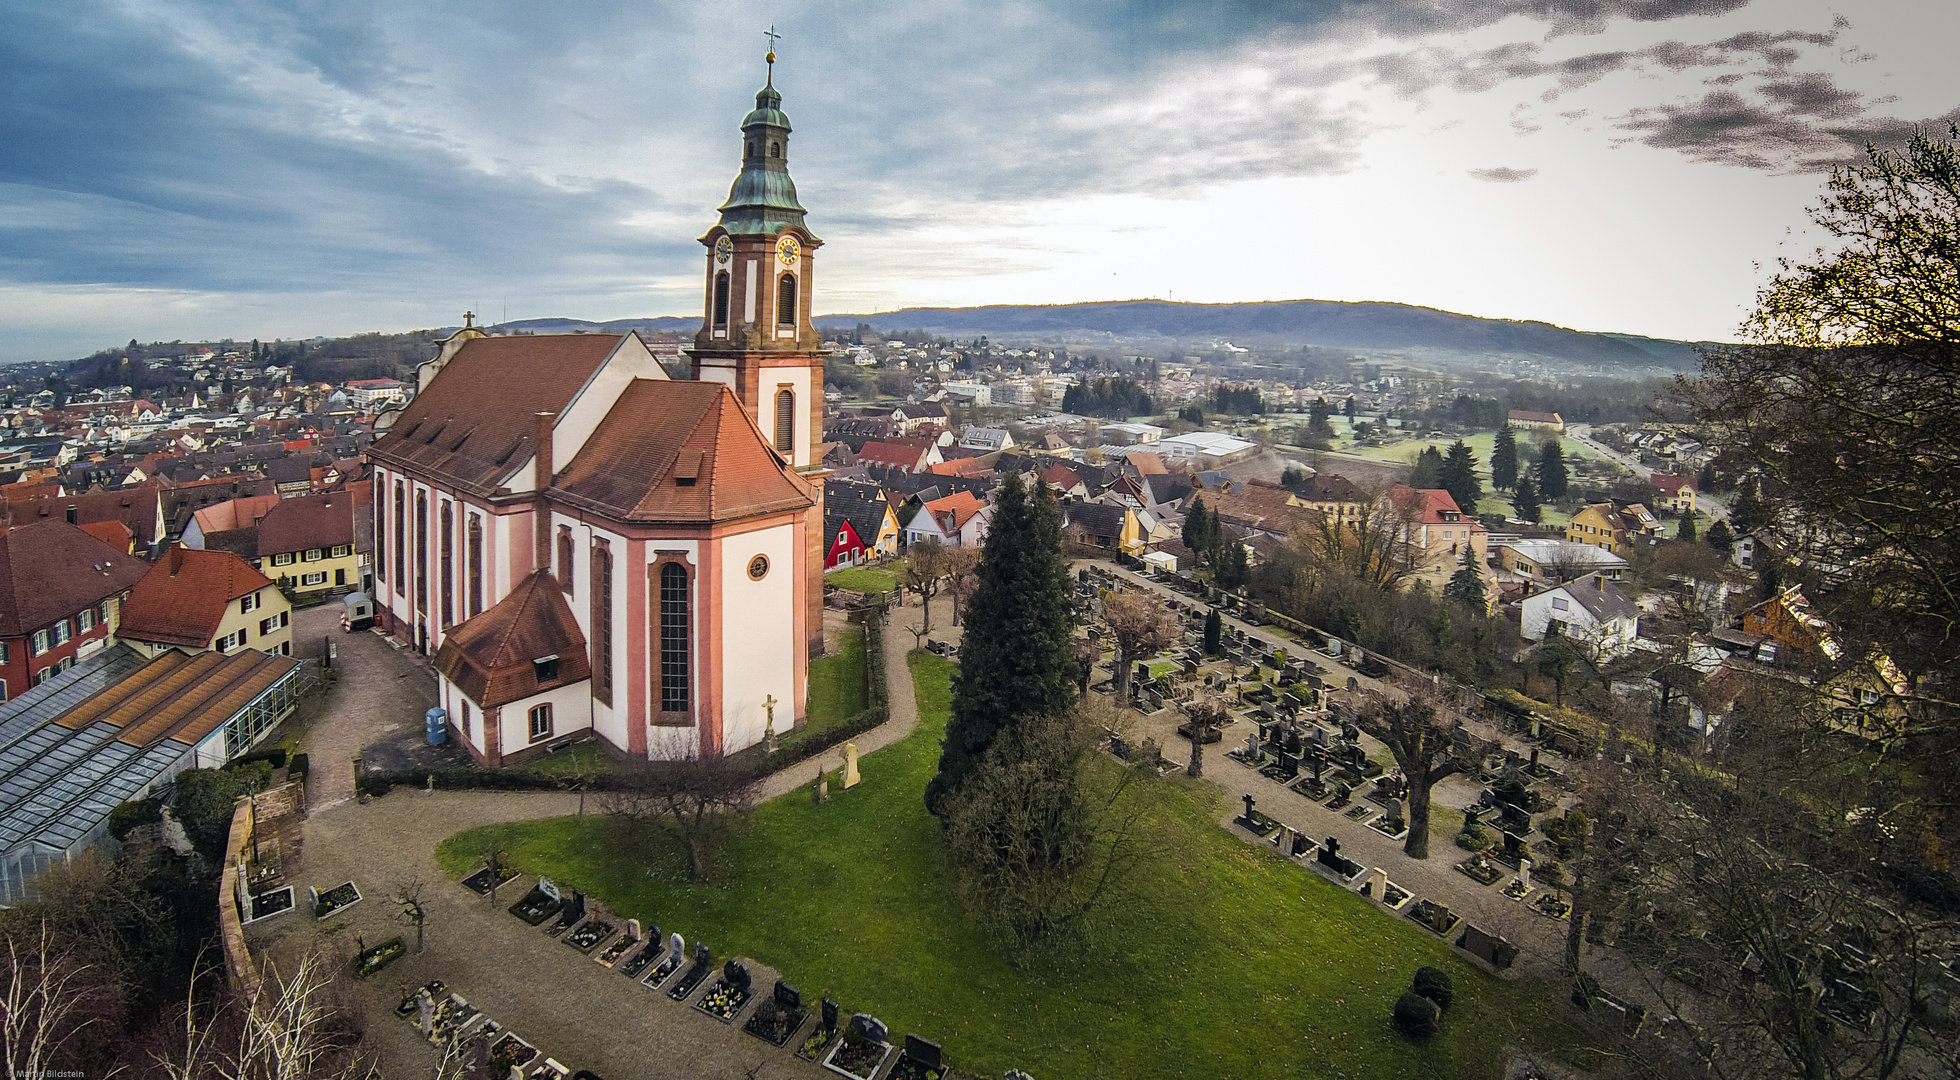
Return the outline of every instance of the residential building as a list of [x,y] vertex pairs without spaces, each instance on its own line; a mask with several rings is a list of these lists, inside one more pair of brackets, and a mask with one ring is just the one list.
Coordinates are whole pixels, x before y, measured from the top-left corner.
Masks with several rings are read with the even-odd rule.
[[353,380],[345,385],[349,401],[363,413],[371,413],[386,405],[405,401],[407,396],[407,387],[399,380],[388,378]]
[[14,697],[60,673],[113,641],[125,596],[144,575],[145,563],[62,520],[50,520],[0,529],[0,701]]
[[368,482],[360,482],[345,490],[280,499],[257,520],[256,566],[301,600],[336,591],[345,592],[358,588],[371,555],[357,544],[356,517],[367,507]]
[[1638,634],[1639,607],[1614,584],[1598,574],[1590,574],[1522,600],[1519,632],[1526,641],[1541,641],[1553,627],[1597,660],[1612,659],[1633,650]]
[[1158,452],[1165,458],[1190,464],[1195,463],[1207,468],[1214,468],[1254,456],[1259,452],[1258,444],[1217,432],[1193,432],[1160,440],[1157,445]]
[[1543,586],[1555,585],[1587,574],[1597,573],[1612,581],[1620,581],[1631,567],[1628,561],[1606,548],[1566,540],[1549,538],[1514,538],[1496,543],[1499,569]]
[[1063,520],[1063,534],[1068,540],[1087,547],[1139,556],[1143,554],[1146,537],[1136,509],[1102,502],[1062,502],[1059,507]]
[[247,648],[274,655],[292,655],[291,603],[272,581],[235,553],[187,548],[180,544],[169,548],[131,590],[123,608],[118,637],[154,657],[175,648],[231,654]]
[[958,443],[960,447],[988,452],[996,452],[1011,449],[1015,444],[1012,436],[1006,429],[970,426],[962,434]]
[[1658,517],[1641,503],[1615,502],[1588,505],[1568,521],[1565,534],[1567,540],[1603,548],[1626,558],[1649,547],[1663,537],[1663,527]]
[[1695,477],[1665,474],[1657,472],[1652,474],[1650,482],[1659,493],[1657,503],[1660,509],[1679,515],[1685,515],[1696,511],[1698,483]]
[[907,545],[934,538],[948,546],[978,547],[984,541],[993,508],[969,492],[963,491],[925,502],[905,525],[905,541]]
[[[893,554],[898,550],[901,532],[893,507],[880,485],[857,481],[831,479],[826,481],[826,526],[831,545],[825,561],[826,570],[854,561],[840,553],[851,549],[850,540],[855,540],[856,560]],[[840,536],[848,529],[849,538]],[[839,543],[846,544],[840,552]]]
[[1489,584],[1492,574],[1488,565],[1488,530],[1461,511],[1449,492],[1439,489],[1414,489],[1398,483],[1391,487],[1387,496],[1400,520],[1399,528],[1414,576],[1437,593],[1462,565],[1462,551],[1467,544],[1472,550],[1473,564]]

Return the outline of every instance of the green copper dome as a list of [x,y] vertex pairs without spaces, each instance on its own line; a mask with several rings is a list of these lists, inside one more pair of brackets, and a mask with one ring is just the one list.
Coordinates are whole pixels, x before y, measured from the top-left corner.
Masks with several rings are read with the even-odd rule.
[[780,109],[781,95],[770,83],[756,95],[756,107],[742,122],[744,141],[743,167],[733,183],[728,199],[720,208],[720,225],[733,235],[775,235],[791,225],[808,232],[804,222],[805,209],[800,203],[786,164],[790,120]]

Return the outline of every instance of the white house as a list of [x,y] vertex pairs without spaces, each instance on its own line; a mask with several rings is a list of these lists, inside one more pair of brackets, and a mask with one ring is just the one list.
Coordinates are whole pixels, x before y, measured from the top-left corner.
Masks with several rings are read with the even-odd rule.
[[978,547],[984,541],[993,508],[968,491],[958,493],[925,503],[905,526],[907,544],[934,538],[946,546]]
[[1548,591],[1525,598],[1521,608],[1521,634],[1526,640],[1538,641],[1544,638],[1551,625],[1556,621],[1565,635],[1595,657],[1607,659],[1623,655],[1632,649],[1638,636],[1638,608],[1615,584],[1595,572]]
[[1011,435],[1005,428],[967,427],[958,442],[960,447],[988,452],[1000,451],[1012,448],[1015,444]]

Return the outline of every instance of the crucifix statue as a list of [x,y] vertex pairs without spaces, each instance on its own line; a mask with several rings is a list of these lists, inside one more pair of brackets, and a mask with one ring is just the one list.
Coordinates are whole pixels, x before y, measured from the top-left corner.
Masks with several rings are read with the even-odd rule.
[[773,709],[777,702],[772,693],[764,699],[763,703],[766,713],[765,745],[767,752],[772,753],[777,749],[777,737],[773,727]]

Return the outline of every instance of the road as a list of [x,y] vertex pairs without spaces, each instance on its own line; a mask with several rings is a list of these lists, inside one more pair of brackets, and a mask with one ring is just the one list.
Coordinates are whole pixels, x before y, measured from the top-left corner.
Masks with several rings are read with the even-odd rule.
[[[1568,426],[1566,434],[1602,456],[1628,470],[1641,479],[1650,480],[1655,471],[1643,465],[1637,458],[1613,449],[1591,438],[1589,425],[1576,424]],[[1696,509],[1713,520],[1725,520],[1728,515],[1727,507],[1697,492]]]

